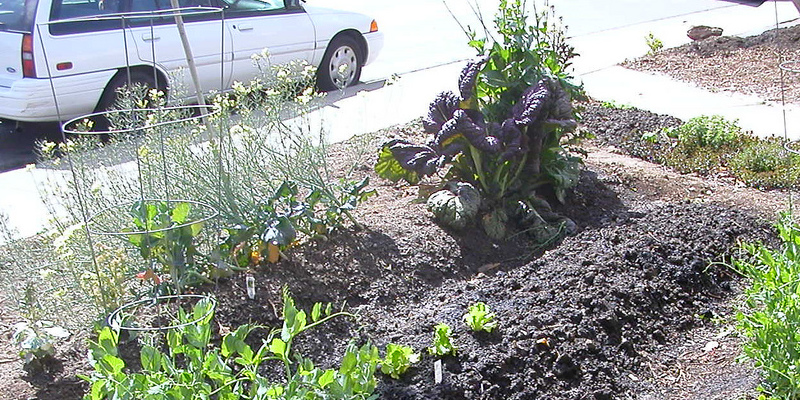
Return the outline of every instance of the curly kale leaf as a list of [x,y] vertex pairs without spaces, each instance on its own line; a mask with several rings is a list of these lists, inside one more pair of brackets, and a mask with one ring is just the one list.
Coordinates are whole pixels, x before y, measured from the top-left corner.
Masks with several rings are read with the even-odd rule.
[[538,120],[541,114],[548,110],[550,99],[550,90],[547,83],[544,79],[539,81],[536,85],[530,87],[524,91],[519,101],[512,107],[511,116],[516,124],[523,126],[530,125]]
[[393,140],[383,145],[379,153],[379,159],[375,167],[375,171],[381,177],[396,182],[403,179],[409,183],[414,184],[418,183],[421,177],[431,175],[435,173],[437,169],[441,167],[445,161],[446,157],[437,153],[435,150],[428,146],[420,145],[416,145],[403,140]]
[[459,127],[456,119],[454,118],[446,121],[436,135],[431,143],[431,147],[443,150],[456,143],[456,140],[460,135]]
[[505,147],[501,156],[501,160],[509,160],[527,152],[528,150],[528,140],[527,136],[523,135],[516,125],[513,119],[506,119],[500,128],[500,133],[498,136]]
[[453,114],[459,107],[459,98],[453,93],[449,91],[440,93],[429,106],[428,114],[423,120],[423,126],[426,133],[433,134],[437,134],[445,123],[452,118]]
[[483,121],[482,115],[478,112],[469,112],[472,110],[463,110],[459,109],[454,114],[453,120],[455,121],[457,131],[467,139],[471,145],[481,151],[494,154],[501,150],[501,142],[497,137],[489,135],[486,124]]
[[462,101],[469,101],[474,95],[477,78],[487,59],[482,59],[480,60],[470,61],[462,70],[459,77],[459,90],[461,98],[459,99]]

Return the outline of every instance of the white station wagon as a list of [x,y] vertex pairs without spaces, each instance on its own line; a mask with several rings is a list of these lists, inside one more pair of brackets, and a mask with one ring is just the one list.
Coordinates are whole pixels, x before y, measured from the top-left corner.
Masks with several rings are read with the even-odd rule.
[[[113,102],[116,89],[128,83],[127,66],[131,67],[131,81],[168,90],[168,79],[183,79],[181,87],[192,88],[190,73],[172,73],[188,66],[170,0],[0,0],[0,118],[27,122],[62,121],[105,109]],[[321,89],[330,90],[346,87],[358,82],[362,67],[373,60],[383,45],[383,36],[374,20],[361,14],[301,5],[299,0],[178,0],[189,44],[203,90],[227,88],[235,81],[248,82],[259,73],[250,56],[268,48],[271,64],[302,60],[318,67],[317,84]]]

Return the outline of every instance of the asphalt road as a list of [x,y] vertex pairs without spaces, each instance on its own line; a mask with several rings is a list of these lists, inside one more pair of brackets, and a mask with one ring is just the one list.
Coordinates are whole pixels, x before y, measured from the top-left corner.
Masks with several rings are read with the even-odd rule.
[[36,158],[34,151],[36,140],[53,140],[61,135],[57,123],[25,124],[18,128],[16,124],[10,121],[0,120],[0,173],[24,167],[26,165],[35,162]]

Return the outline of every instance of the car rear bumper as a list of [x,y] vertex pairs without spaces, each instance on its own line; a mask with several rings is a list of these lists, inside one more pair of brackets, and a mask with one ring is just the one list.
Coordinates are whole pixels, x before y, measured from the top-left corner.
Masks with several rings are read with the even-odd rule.
[[[0,86],[0,118],[26,122],[42,122],[66,120],[93,112],[104,88],[115,72],[110,70],[95,73],[55,78],[52,87],[48,79],[25,78],[14,81],[9,88]],[[52,94],[55,87],[55,96]],[[57,105],[54,98],[58,99]]]

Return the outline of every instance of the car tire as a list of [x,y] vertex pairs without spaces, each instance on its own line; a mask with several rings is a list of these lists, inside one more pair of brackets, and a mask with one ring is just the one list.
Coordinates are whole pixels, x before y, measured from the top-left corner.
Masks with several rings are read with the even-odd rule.
[[[120,96],[119,90],[128,86],[129,79],[127,70],[122,70],[115,75],[107,85],[95,109],[96,114],[112,110],[116,108],[116,104]],[[156,81],[153,75],[142,71],[132,70],[130,73],[130,80],[131,86],[136,87],[137,85],[142,86],[146,89],[144,93],[149,93],[150,90],[156,87]],[[111,123],[106,115],[99,115],[92,118],[93,124],[92,132],[106,132],[112,130]],[[103,136],[104,140],[108,138]]]
[[357,41],[349,36],[339,36],[333,39],[327,49],[318,70],[317,79],[317,85],[320,90],[327,91],[340,90],[358,83],[364,61],[363,51]]
[[[96,107],[96,112],[107,111],[113,109],[119,98],[119,90],[128,86],[128,74],[126,70],[121,70],[107,85]],[[148,91],[156,87],[155,79],[153,75],[140,71],[135,70],[130,72],[130,82],[133,87],[140,85],[145,87]]]

